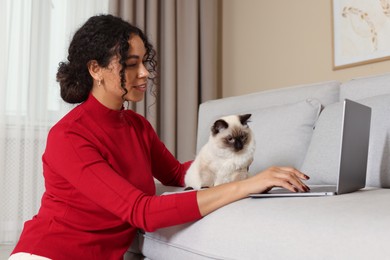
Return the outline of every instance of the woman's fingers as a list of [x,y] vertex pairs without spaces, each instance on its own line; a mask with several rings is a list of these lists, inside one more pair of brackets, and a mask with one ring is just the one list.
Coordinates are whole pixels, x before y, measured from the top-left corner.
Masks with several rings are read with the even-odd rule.
[[294,173],[297,176],[301,179],[306,180],[310,179],[310,177],[296,169],[291,167],[280,167],[280,169],[290,172]]
[[309,177],[296,169],[291,167],[273,167],[269,169],[272,173],[272,178],[274,188],[276,186],[285,188],[293,192],[299,192],[297,191],[306,192],[310,190],[310,188],[305,184],[304,184],[302,180],[306,180],[310,178]]

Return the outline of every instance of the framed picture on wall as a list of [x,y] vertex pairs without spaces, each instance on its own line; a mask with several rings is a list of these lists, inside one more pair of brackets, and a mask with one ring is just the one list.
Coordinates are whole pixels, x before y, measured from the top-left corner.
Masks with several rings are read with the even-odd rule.
[[333,0],[333,43],[334,55],[333,59],[334,63],[333,69],[338,69],[390,59],[390,0]]

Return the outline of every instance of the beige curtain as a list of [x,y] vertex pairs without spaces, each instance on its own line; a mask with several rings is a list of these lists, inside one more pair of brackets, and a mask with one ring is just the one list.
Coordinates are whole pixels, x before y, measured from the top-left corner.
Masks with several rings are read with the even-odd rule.
[[220,49],[218,29],[219,20],[220,0],[112,0],[110,6],[110,13],[117,15],[138,26],[144,30],[158,52],[160,81],[158,88],[158,95],[157,100],[148,93],[144,101],[132,105],[132,109],[145,116],[152,124],[167,147],[180,161],[191,160],[195,157],[198,108],[199,104],[207,100],[218,98],[220,94],[218,60]]

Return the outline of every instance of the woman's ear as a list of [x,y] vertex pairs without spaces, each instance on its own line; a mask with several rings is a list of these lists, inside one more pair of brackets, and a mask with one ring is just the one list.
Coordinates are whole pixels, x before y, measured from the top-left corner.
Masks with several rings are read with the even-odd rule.
[[89,72],[93,79],[97,81],[102,80],[101,73],[101,68],[96,60],[92,60],[87,63],[88,68]]

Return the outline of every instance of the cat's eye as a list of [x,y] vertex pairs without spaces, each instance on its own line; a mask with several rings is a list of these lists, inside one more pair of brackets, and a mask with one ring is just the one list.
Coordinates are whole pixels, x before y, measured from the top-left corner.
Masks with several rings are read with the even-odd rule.
[[233,137],[228,137],[227,139],[229,143],[234,143],[234,141],[235,141]]

